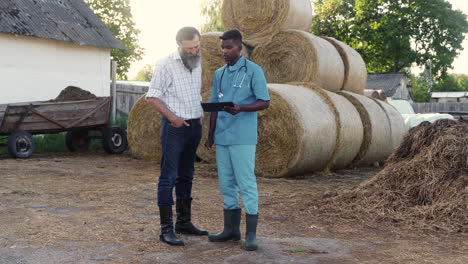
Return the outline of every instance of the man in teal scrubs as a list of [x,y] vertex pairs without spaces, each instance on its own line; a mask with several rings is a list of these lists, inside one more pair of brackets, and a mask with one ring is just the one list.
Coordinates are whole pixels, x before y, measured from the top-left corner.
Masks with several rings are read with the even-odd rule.
[[224,111],[211,113],[209,134],[205,146],[211,148],[214,143],[216,147],[216,156],[220,189],[224,202],[224,229],[221,233],[209,236],[209,242],[221,242],[231,240],[240,241],[240,228],[241,210],[239,206],[239,200],[238,191],[240,190],[246,215],[246,235],[243,247],[247,250],[254,250],[258,248],[256,237],[256,231],[258,220],[258,195],[255,171],[255,155],[257,140],[257,111],[268,108],[270,99],[264,74],[261,67],[241,56],[242,44],[242,36],[238,30],[231,30],[224,33],[220,38],[222,42],[221,46],[225,60],[227,64],[216,71],[213,82],[210,102],[233,102],[234,106],[224,108]]

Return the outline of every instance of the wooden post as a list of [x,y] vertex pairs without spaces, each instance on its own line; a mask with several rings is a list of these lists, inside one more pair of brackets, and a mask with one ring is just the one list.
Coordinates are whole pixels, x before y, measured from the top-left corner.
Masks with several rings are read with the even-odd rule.
[[117,100],[116,91],[116,81],[117,67],[117,63],[116,61],[112,61],[112,67],[111,65],[112,75],[111,93],[112,99],[111,121],[114,122],[116,121],[116,104]]

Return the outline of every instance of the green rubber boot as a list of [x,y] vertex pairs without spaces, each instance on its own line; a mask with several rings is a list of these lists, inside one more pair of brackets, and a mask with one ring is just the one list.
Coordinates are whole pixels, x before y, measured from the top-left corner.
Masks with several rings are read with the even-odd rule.
[[254,251],[258,249],[258,244],[256,238],[256,232],[258,220],[258,214],[256,215],[252,215],[246,214],[246,232],[245,241],[243,244],[243,248],[248,251]]
[[239,241],[241,238],[240,227],[241,213],[241,209],[226,210],[225,208],[224,213],[224,228],[222,232],[218,234],[208,236],[208,240],[211,242],[223,242],[231,240],[235,241]]

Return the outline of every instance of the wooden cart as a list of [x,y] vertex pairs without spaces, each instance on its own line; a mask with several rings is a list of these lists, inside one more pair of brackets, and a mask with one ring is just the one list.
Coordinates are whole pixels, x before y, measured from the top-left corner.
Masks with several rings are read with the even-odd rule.
[[[98,97],[97,99],[89,100],[61,102],[33,102],[6,104],[0,105],[0,135],[8,136],[7,145],[8,151],[13,157],[22,158],[27,158],[31,156],[34,151],[35,146],[32,135],[37,134],[47,134],[63,132],[67,132],[65,143],[69,150],[81,152],[87,150],[92,139],[101,139],[106,152],[111,153],[122,153],[128,146],[125,130],[119,127],[110,127],[110,115],[111,97]],[[90,136],[89,131],[93,130],[102,131],[101,136]]]

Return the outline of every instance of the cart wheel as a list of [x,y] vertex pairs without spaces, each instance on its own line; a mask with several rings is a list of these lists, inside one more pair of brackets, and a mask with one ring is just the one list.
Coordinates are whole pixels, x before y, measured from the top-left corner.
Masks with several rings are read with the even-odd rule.
[[8,150],[9,153],[12,157],[25,159],[31,156],[35,149],[35,143],[33,139],[31,134],[27,131],[19,130],[9,135],[7,140]]
[[65,142],[68,149],[72,152],[83,152],[87,151],[90,145],[91,140],[88,136],[88,131],[86,130],[78,130],[76,131],[68,131],[65,138]]
[[127,137],[126,132],[123,128],[119,127],[111,127],[109,128],[105,128],[103,131],[103,137],[102,139],[103,147],[106,152],[110,154],[120,154],[126,150],[128,145]]

